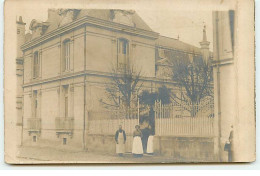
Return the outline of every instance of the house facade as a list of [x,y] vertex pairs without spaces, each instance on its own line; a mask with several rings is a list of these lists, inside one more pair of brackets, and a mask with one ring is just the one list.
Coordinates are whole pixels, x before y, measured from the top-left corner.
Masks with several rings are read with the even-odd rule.
[[[133,11],[117,10],[88,10],[66,9],[49,9],[47,22],[32,20],[30,26],[31,33],[25,34],[25,25],[20,18],[17,22],[18,47],[17,68],[17,78],[20,82],[17,88],[17,101],[20,105],[18,109],[18,122],[21,132],[21,145],[28,145],[55,146],[69,148],[73,150],[94,149],[101,145],[111,146],[109,150],[113,150],[114,144],[112,135],[106,138],[102,135],[91,136],[90,115],[101,112],[106,110],[100,105],[100,100],[109,99],[106,95],[106,85],[110,83],[112,68],[120,69],[130,64],[142,72],[143,90],[155,91],[159,86],[166,85],[173,89],[178,89],[165,73],[167,69],[168,52],[180,53],[192,58],[197,55],[208,59],[210,54],[205,29],[201,48],[194,47],[179,40],[165,37],[154,31]],[[104,112],[101,117],[105,116]]]

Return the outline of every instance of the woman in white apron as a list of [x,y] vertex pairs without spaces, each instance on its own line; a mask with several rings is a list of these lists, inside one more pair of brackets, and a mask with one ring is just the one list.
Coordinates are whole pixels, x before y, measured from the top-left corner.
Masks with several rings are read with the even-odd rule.
[[148,138],[147,147],[147,154],[153,154],[154,150],[153,152],[153,142],[154,134],[152,133],[151,126],[149,126],[149,132],[150,134]]
[[153,140],[154,136],[152,135],[150,135],[148,139],[147,148],[147,154],[153,154]]
[[115,135],[116,147],[116,152],[119,156],[123,156],[124,152],[125,154],[125,149],[126,135],[124,130],[123,130],[121,125],[119,125],[119,130],[117,130]]
[[133,143],[132,152],[134,157],[142,157],[143,155],[143,148],[141,139],[142,135],[142,133],[140,129],[140,126],[138,125],[135,126],[136,129],[133,134]]

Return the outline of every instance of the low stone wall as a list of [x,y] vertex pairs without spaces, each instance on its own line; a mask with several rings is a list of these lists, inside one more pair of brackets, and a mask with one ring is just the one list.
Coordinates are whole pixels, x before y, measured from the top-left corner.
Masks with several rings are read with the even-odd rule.
[[[116,145],[114,137],[114,135],[98,135],[90,134],[92,135],[87,135],[86,144],[86,148],[87,146],[88,151],[100,152],[107,153],[116,153]],[[125,148],[126,152],[130,152],[132,151],[132,147],[133,137],[129,135],[127,135],[126,138],[127,139],[126,141]]]
[[[210,161],[215,161],[214,150],[214,139],[209,137],[168,137],[164,137],[154,136],[154,149],[155,155],[160,155],[165,156],[168,158],[172,158],[177,161],[199,162]],[[88,135],[87,140],[87,145],[88,151],[108,153],[115,153],[116,149],[115,143],[113,135]],[[126,147],[126,152],[131,152],[132,148],[133,136],[127,136]]]
[[[154,151],[155,155],[160,155],[173,159],[177,162],[179,161],[196,162],[202,162],[217,161],[214,155],[214,139],[209,137],[192,137],[154,136]],[[82,131],[78,130],[74,130],[72,138],[68,137],[66,146],[62,144],[63,135],[58,138],[55,131],[47,131],[43,130],[37,138],[37,142],[33,142],[32,139],[34,134],[28,135],[28,131],[24,131],[23,140],[23,145],[45,147],[52,147],[64,150],[81,151],[83,150],[82,135]],[[114,135],[101,135],[88,134],[86,137],[86,150],[92,152],[96,152],[114,154],[116,153],[116,146],[114,138]],[[126,152],[131,153],[132,149],[132,145],[133,139],[132,135],[127,135],[126,146]]]
[[217,161],[215,160],[214,151],[214,138],[206,137],[178,137],[168,136],[170,137],[162,136],[155,136],[154,139],[154,150],[155,154],[171,157],[177,160],[185,161],[186,160],[190,162],[194,162],[201,161],[199,162],[213,161]]

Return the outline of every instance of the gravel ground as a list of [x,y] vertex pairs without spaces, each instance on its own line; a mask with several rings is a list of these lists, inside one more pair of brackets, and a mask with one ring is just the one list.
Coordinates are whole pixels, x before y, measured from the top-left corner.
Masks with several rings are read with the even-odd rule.
[[144,155],[143,157],[139,158],[134,158],[131,153],[127,153],[123,156],[125,157],[120,157],[115,154],[96,153],[92,152],[77,151],[77,152],[61,150],[56,149],[47,147],[20,147],[19,150],[17,157],[21,162],[19,163],[30,164],[53,163],[112,163],[165,163],[186,162],[183,160],[178,160],[161,156],[156,156]]

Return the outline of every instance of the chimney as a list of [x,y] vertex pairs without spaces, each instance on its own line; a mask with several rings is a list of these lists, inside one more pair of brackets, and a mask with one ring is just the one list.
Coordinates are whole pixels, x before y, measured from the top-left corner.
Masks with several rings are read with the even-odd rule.
[[23,22],[22,17],[21,15],[17,21],[16,20],[17,34],[17,57],[22,57],[23,54],[20,48],[21,45],[24,44],[25,40],[25,27],[26,23]]

